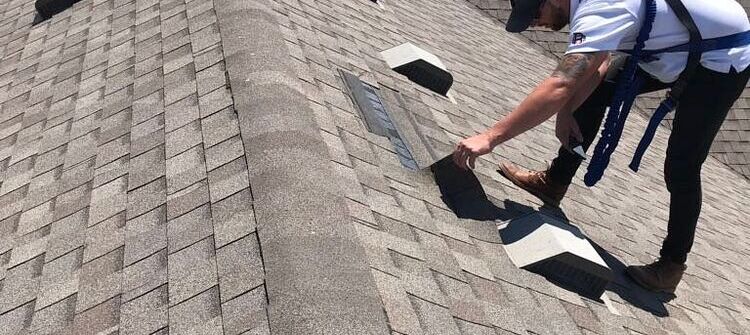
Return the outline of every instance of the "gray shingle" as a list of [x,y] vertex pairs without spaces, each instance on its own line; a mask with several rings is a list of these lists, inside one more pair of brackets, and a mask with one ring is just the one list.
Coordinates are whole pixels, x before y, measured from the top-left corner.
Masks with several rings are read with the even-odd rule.
[[193,244],[213,234],[213,226],[209,204],[205,204],[181,216],[175,218],[168,221],[167,225],[168,237],[168,249],[170,254]]
[[200,51],[205,49],[221,41],[221,38],[219,32],[218,24],[212,24],[207,27],[200,30],[194,33],[190,34],[191,40],[191,44],[194,51]]
[[123,304],[121,308],[120,331],[127,334],[133,333],[146,334],[150,334],[164,327],[168,326],[168,290],[166,285],[163,285],[158,288],[151,291],[137,298]]
[[213,170],[208,173],[208,180],[211,199],[212,202],[217,202],[226,197],[250,186],[246,163],[244,157],[241,157],[237,159]]
[[192,49],[191,51],[190,45],[184,45],[180,47],[169,52],[164,54],[164,65],[163,72],[167,74],[193,62]]
[[39,310],[56,303],[78,292],[79,276],[83,255],[83,249],[79,248],[44,265],[39,290],[39,294],[35,304],[35,309]]
[[397,278],[378,271],[373,270],[373,275],[392,329],[404,334],[419,334],[423,332],[420,326],[418,317],[410,300],[404,289],[398,282]]
[[167,247],[167,240],[166,213],[164,206],[160,206],[133,219],[129,219],[125,226],[125,264],[131,264],[157,251]]
[[[209,201],[209,193],[207,180],[204,179],[167,197],[167,218],[171,220],[192,210]],[[215,213],[211,216],[215,217]]]
[[120,297],[116,296],[97,305],[92,308],[77,314],[74,320],[74,327],[72,333],[84,335],[93,335],[103,333],[110,331],[117,326],[120,321]]
[[219,285],[222,302],[226,302],[249,290],[257,288],[264,283],[264,270],[256,234],[252,234],[240,239],[217,250],[217,260],[219,279]]
[[74,320],[76,300],[76,295],[70,295],[62,300],[35,312],[29,328],[30,329],[39,334],[49,334],[57,332],[63,334],[70,331]]
[[202,142],[201,125],[197,120],[180,128],[166,134],[166,157],[170,158],[180,153],[201,143]]
[[131,130],[130,156],[135,157],[158,147],[165,143],[164,128],[164,114],[159,114],[151,118],[132,127]]
[[128,178],[128,190],[132,190],[148,183],[164,175],[165,171],[163,167],[165,160],[164,146],[158,146],[136,157],[131,157]]
[[54,201],[49,201],[36,207],[27,210],[20,215],[17,225],[16,233],[19,235],[24,235],[37,230],[51,223],[54,212]]
[[124,245],[125,241],[125,231],[126,215],[125,211],[122,211],[90,227],[86,231],[86,239],[83,257],[83,262],[87,262],[93,259],[101,256]]
[[219,62],[207,68],[199,70],[196,74],[198,86],[198,94],[202,96],[214,90],[226,86],[226,70],[223,62]]
[[155,289],[168,282],[167,266],[167,255],[166,248],[164,248],[128,266],[123,269],[123,288],[122,301],[127,302]]
[[216,247],[219,248],[240,238],[255,231],[256,227],[256,223],[252,206],[252,198],[250,190],[246,189],[211,205],[212,213],[214,221],[214,228]]
[[165,105],[169,105],[185,98],[197,92],[195,77],[195,68],[193,63],[188,63],[188,64],[172,72],[165,74],[164,79],[165,86],[164,84]]
[[167,132],[169,132],[179,128],[199,118],[199,111],[197,95],[191,95],[166,107],[165,112],[165,127]]
[[86,228],[88,220],[88,210],[80,210],[57,221],[52,224],[46,252],[45,259],[48,262],[69,252],[84,245],[86,233]]
[[184,188],[189,186],[202,179],[206,178],[206,174],[203,149],[202,145],[198,145],[177,155],[167,160],[166,164],[167,184],[167,193],[172,194]]
[[157,115],[162,113],[164,109],[163,93],[160,87],[159,89],[147,95],[133,101],[132,110],[132,120],[134,125],[140,124],[140,123],[150,119]]
[[164,178],[160,178],[132,191],[128,194],[127,213],[128,219],[132,219],[157,207],[163,205],[166,201],[166,184]]
[[206,334],[204,335],[222,334],[222,318],[218,287],[214,286],[178,305],[170,307],[169,312],[170,326],[169,333],[178,335],[187,334]]
[[89,226],[92,226],[126,209],[127,203],[127,196],[128,178],[124,176],[96,188],[91,193],[91,204],[89,212]]
[[204,118],[212,114],[233,105],[233,101],[232,96],[230,91],[226,88],[222,87],[208,93],[199,97],[200,109],[200,114],[202,118]]
[[119,304],[119,295],[121,292],[122,276],[123,258],[123,248],[119,248],[107,254],[91,261],[83,264],[79,277],[79,287],[76,310],[78,313],[100,304],[116,296]]
[[[134,82],[133,86],[134,90],[134,103],[140,99],[147,97],[161,91],[163,87],[164,83],[163,82],[162,71],[160,68],[156,67],[149,72],[137,77]],[[135,75],[135,69],[133,75]]]
[[99,146],[95,162],[96,167],[100,167],[112,162],[113,161],[122,157],[129,154],[130,148],[130,135],[126,134]]
[[2,329],[10,334],[14,334],[21,333],[31,322],[32,318],[34,315],[34,302],[29,302],[21,306],[10,311],[0,315],[0,326]]
[[426,333],[433,334],[460,334],[460,333],[456,324],[448,309],[446,308],[418,298],[411,296],[409,298],[422,324],[425,328]]
[[224,331],[226,335],[247,334],[252,334],[265,335],[270,334],[270,328],[268,321],[266,309],[267,305],[265,294],[265,288],[260,286],[229,301],[224,302],[221,307],[222,311]]
[[49,237],[50,227],[49,225],[32,232],[18,237],[15,242],[16,244],[12,251],[8,267],[13,267],[17,265],[30,260],[38,256],[43,255],[47,247]]
[[196,71],[201,71],[212,65],[216,64],[224,58],[221,46],[214,46],[216,47],[206,49],[200,52],[195,55],[195,61]]
[[206,149],[206,167],[208,171],[213,170],[238,158],[244,156],[244,148],[241,140],[239,136],[235,136],[214,146],[210,147]]
[[129,156],[123,156],[103,166],[96,169],[95,174],[93,181],[93,187],[98,187],[122,176],[128,173],[129,163]]
[[95,155],[98,142],[98,131],[93,131],[78,138],[71,140],[68,145],[67,150],[68,155],[66,155],[65,164],[66,167],[70,167],[79,163]]
[[[214,247],[213,238],[209,237],[188,247],[169,255],[168,260],[169,282],[169,290],[170,306],[174,306],[195,295],[217,285],[218,281],[216,271],[216,257]],[[218,295],[216,303],[218,306]]]
[[213,146],[231,137],[239,134],[239,130],[237,116],[233,108],[227,108],[201,120],[204,138],[204,141],[207,147]]
[[[32,260],[15,267],[9,269],[3,282],[2,289],[0,292],[0,313],[5,313],[29,302],[36,298],[39,283],[42,272],[44,257],[38,256]],[[31,308],[33,312],[33,303]]]

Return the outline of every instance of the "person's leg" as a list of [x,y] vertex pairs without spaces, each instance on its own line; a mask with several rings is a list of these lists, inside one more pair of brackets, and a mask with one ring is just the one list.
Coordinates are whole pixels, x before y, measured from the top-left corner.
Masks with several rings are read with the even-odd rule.
[[670,211],[667,234],[660,252],[661,257],[676,263],[684,263],[693,244],[696,227],[701,208],[701,167],[707,156],[713,140],[729,110],[744,89],[750,75],[750,68],[738,74],[733,71],[727,75],[702,68],[695,74],[686,90],[679,102],[669,140],[664,168],[665,181],[670,194]]
[[[573,113],[584,139],[582,146],[586,152],[598,134],[607,107],[609,106],[615,90],[619,74],[627,57],[620,57],[612,61],[606,77],[584,103]],[[570,184],[582,162],[581,158],[576,154],[570,152],[565,147],[560,147],[558,155],[552,162],[548,172],[550,180],[557,184],[566,185]],[[669,84],[662,83],[639,69],[639,75],[643,76],[644,81],[639,94],[651,92],[667,88]]]

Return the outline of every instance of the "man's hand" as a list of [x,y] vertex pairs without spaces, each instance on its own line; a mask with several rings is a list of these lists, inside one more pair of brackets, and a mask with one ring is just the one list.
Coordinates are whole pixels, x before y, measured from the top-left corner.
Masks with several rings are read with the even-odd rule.
[[557,114],[556,121],[556,136],[562,145],[564,147],[570,151],[572,149],[569,142],[571,138],[576,139],[579,143],[583,143],[583,137],[576,121],[570,112],[562,111]]
[[453,153],[453,159],[455,164],[462,169],[466,170],[467,164],[471,169],[475,169],[475,162],[477,157],[491,152],[493,147],[491,137],[487,132],[467,138],[459,142]]

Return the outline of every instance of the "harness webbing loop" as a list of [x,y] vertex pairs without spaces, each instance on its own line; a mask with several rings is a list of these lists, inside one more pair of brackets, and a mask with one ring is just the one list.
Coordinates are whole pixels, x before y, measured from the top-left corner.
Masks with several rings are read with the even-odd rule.
[[641,61],[648,62],[654,60],[654,55],[667,52],[689,52],[686,66],[668,93],[652,116],[629,166],[632,170],[637,172],[643,155],[652,141],[659,124],[669,112],[676,108],[679,100],[689,82],[689,78],[696,72],[700,65],[701,56],[704,51],[721,50],[750,44],[750,31],[704,40],[689,12],[680,0],[665,0],[669,6],[675,13],[680,21],[688,30],[691,39],[688,43],[672,47],[656,50],[643,50],[645,42],[649,37],[656,15],[656,5],[655,0],[645,0],[646,9],[644,22],[637,37],[635,46],[632,50],[627,52],[631,55],[621,73],[609,109],[602,132],[601,137],[594,150],[592,159],[583,180],[587,186],[592,186],[601,179],[621,136],[625,122],[634,101],[640,90],[642,79],[637,74],[637,64]]
[[600,180],[620,139],[626,118],[640,88],[641,79],[636,76],[638,63],[646,41],[649,37],[656,14],[656,5],[655,0],[646,0],[646,14],[644,22],[637,37],[635,46],[620,75],[606,118],[600,139],[595,147],[592,158],[584,178],[584,183],[588,186],[593,186]]

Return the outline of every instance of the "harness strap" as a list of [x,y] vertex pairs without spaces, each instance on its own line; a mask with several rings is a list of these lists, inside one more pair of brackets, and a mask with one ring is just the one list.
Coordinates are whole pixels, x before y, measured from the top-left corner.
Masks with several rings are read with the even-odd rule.
[[637,66],[646,41],[649,37],[656,14],[656,5],[655,0],[645,0],[646,6],[646,14],[644,22],[637,37],[635,46],[622,71],[619,75],[614,94],[603,127],[601,137],[594,149],[592,157],[584,177],[584,183],[589,187],[595,185],[601,178],[620,139],[628,113],[640,89],[641,78],[637,75]]
[[[701,52],[705,52],[717,50],[722,50],[750,44],[750,31],[745,31],[740,33],[714,38],[701,40],[699,48]],[[641,61],[646,63],[654,61],[659,59],[655,55],[664,53],[685,52],[689,52],[691,43],[687,41],[687,43],[665,48],[652,50],[643,50]],[[631,54],[632,50],[626,50],[625,53]]]
[[592,186],[601,179],[622,133],[625,121],[637,94],[642,80],[636,74],[638,61],[648,62],[654,59],[654,55],[666,52],[689,52],[686,66],[669,92],[652,116],[629,166],[633,171],[637,171],[644,153],[652,141],[659,124],[667,114],[677,107],[677,103],[689,82],[689,78],[699,69],[701,56],[704,51],[725,49],[750,44],[750,31],[717,38],[703,40],[699,30],[687,9],[680,0],[665,0],[688,31],[690,36],[690,41],[685,44],[658,50],[643,50],[646,41],[649,37],[656,16],[656,5],[655,0],[645,0],[646,8],[645,19],[637,37],[634,49],[628,52],[630,56],[620,76],[609,109],[602,132],[601,137],[594,150],[587,172],[584,177],[584,183],[588,186]]
[[675,83],[667,94],[667,98],[663,101],[654,113],[651,118],[645,132],[638,145],[629,166],[630,169],[636,172],[638,171],[642,157],[653,139],[659,124],[664,118],[669,113],[676,107],[680,98],[688,84],[690,79],[699,68],[703,50],[701,48],[702,37],[694,21],[681,0],[666,0],[667,4],[671,7],[681,22],[688,30],[690,37],[690,41],[688,47],[688,57],[686,66]]

